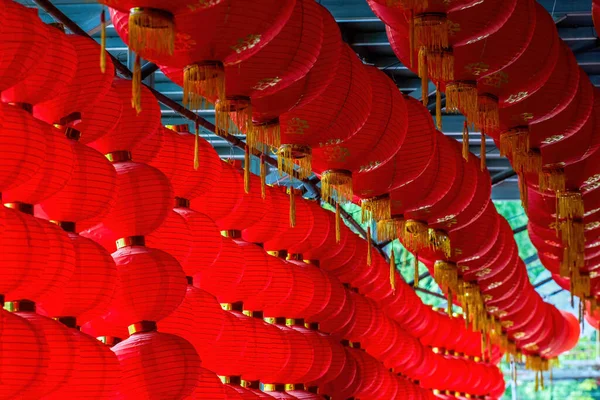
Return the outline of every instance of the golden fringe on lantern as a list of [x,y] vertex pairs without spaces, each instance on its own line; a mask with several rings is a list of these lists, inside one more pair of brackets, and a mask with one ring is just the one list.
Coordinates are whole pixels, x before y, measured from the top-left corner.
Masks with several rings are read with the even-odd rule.
[[591,283],[589,274],[582,274],[578,269],[574,269],[571,274],[570,280],[571,290],[572,295],[579,297],[580,299],[584,299],[591,295]]
[[545,191],[549,190],[555,192],[561,192],[565,191],[566,186],[566,182],[563,168],[542,168],[542,173],[540,174],[539,185],[540,190]]
[[335,215],[335,219],[336,239],[336,243],[340,243],[341,241],[341,221],[340,208],[340,204],[336,202]]
[[389,195],[385,195],[367,199],[363,199],[361,202],[361,218],[363,222],[373,220],[380,221],[384,220],[391,219],[391,201]]
[[104,73],[106,72],[106,21],[105,10],[103,9],[101,13],[101,39],[100,43],[101,43],[100,66],[101,72]]
[[399,237],[399,232],[404,229],[404,220],[400,218],[392,218],[378,221],[377,222],[376,228],[377,236],[378,241],[393,241]]
[[264,154],[261,154],[260,159],[260,172],[261,192],[261,196],[263,200],[266,199],[266,183],[267,169],[265,161]]
[[415,252],[414,255],[414,282],[413,287],[415,287],[415,288],[419,286],[420,277],[419,270],[419,259],[418,252]]
[[447,311],[448,315],[452,315],[452,300],[453,298],[452,293],[456,293],[458,288],[458,271],[455,264],[441,260],[437,260],[434,265],[434,279],[439,284],[443,291],[447,291],[448,301],[448,309]]
[[439,83],[436,87],[436,128],[441,131],[442,129],[442,116],[441,93],[439,89]]
[[328,202],[334,199],[339,202],[344,203],[351,201],[353,196],[352,175],[350,171],[342,170],[328,170],[323,173],[321,177],[321,190],[322,198],[327,202]]
[[585,229],[583,221],[575,221],[568,219],[559,222],[558,230],[560,232],[563,244],[564,245],[573,251],[579,253],[583,253],[585,250],[585,236],[584,231]]
[[246,194],[250,194],[250,148],[247,144],[244,148],[245,157],[244,158],[244,189]]
[[466,118],[470,122],[476,121],[478,112],[478,101],[476,82],[455,81],[453,82],[449,82],[446,86],[446,108],[447,112],[461,112]]
[[287,190],[289,195],[290,211],[289,209],[289,219],[290,227],[295,227],[296,223],[296,213],[295,194],[295,190],[291,187],[290,186]]
[[418,74],[421,79],[421,89],[422,103],[426,108],[428,104],[428,97],[429,93],[428,88],[428,84],[429,80],[427,64],[427,51],[425,47],[421,47],[419,51],[418,58]]
[[489,131],[494,131],[498,129],[500,124],[499,119],[499,108],[498,99],[494,96],[487,94],[478,96],[477,103],[477,117],[476,121],[478,128]]
[[390,259],[390,284],[393,291],[397,290],[396,289],[396,271],[395,254],[393,249],[391,250]]
[[423,13],[414,16],[415,42],[418,47],[425,47],[429,50],[441,50],[449,47],[449,33],[446,14],[442,13]]
[[225,73],[223,64],[219,62],[207,62],[187,66],[184,70],[184,83],[183,87],[184,91],[183,101],[183,105],[188,107],[194,110],[206,108],[208,102],[205,98],[215,99],[225,101]]
[[194,170],[198,170],[199,166],[199,134],[200,130],[198,122],[196,120],[195,125],[195,131],[194,152]]
[[372,265],[372,259],[371,232],[371,226],[367,227],[367,235],[366,239],[367,245],[367,265],[370,266]]
[[294,166],[299,166],[297,173],[299,179],[303,179],[308,178],[312,172],[312,151],[309,146],[293,145],[288,144],[280,146],[277,152],[278,156],[278,169],[281,174],[285,173],[293,177],[295,170]]
[[397,231],[405,247],[414,253],[426,248],[429,247],[429,232],[426,224],[415,220],[405,220],[403,226]]
[[571,219],[579,219],[583,218],[584,214],[584,205],[581,193],[577,192],[561,192],[557,194],[557,200],[558,204],[557,209],[557,218],[562,219],[568,218]]
[[521,201],[522,207],[523,207],[526,214],[528,213],[528,187],[526,183],[526,179],[524,175],[520,173],[518,173],[518,185]]
[[175,47],[175,35],[173,15],[163,10],[148,8],[134,8],[130,10],[129,19],[128,44],[131,50],[137,53],[150,49],[161,55],[172,55]]
[[252,147],[258,149],[264,145],[277,148],[281,145],[281,139],[279,118],[265,123],[253,123],[252,129],[246,134],[247,139],[246,143]]
[[435,230],[430,228],[428,231],[430,247],[437,251],[441,251],[449,259],[452,255],[452,250],[449,235],[448,237],[447,233],[440,230]]
[[247,134],[252,128],[252,107],[249,98],[235,97],[237,98],[228,98],[223,101],[219,99],[215,105],[215,118],[216,134],[220,135],[221,131],[233,135]]
[[462,137],[462,155],[464,160],[468,162],[469,158],[469,135],[468,124],[466,120],[464,122]]
[[479,287],[476,283],[464,282],[462,289],[462,294],[460,300],[465,311],[465,323],[467,327],[471,324],[471,329],[475,331],[480,331],[484,328],[483,322],[486,315],[484,304]]
[[538,174],[538,176],[541,176],[542,170],[542,160],[540,152],[536,150],[530,150],[525,152],[517,151],[512,158],[513,163],[513,167],[515,171],[519,171],[519,173],[529,173]]
[[500,149],[501,156],[507,156],[514,159],[518,153],[526,154],[529,149],[529,135],[528,128],[524,127],[520,127],[518,128],[510,129],[500,135]]
[[427,71],[429,78],[437,82],[441,81],[448,82],[454,80],[454,58],[453,51],[448,49],[442,50],[431,50],[427,51]]
[[570,278],[572,271],[584,267],[584,253],[572,251],[568,246],[563,249],[563,257],[560,264],[559,269],[559,276],[566,278]]
[[141,102],[141,63],[140,56],[136,54],[134,63],[134,67],[132,79],[132,97],[131,102],[132,108],[134,108],[138,114],[142,111]]

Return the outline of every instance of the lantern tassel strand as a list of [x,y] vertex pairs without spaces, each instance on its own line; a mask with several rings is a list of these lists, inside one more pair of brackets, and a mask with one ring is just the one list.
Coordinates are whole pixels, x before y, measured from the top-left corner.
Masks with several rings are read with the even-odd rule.
[[422,102],[425,107],[429,106],[428,105],[428,86],[429,80],[427,62],[427,51],[425,47],[421,47],[418,54],[419,60],[418,74],[421,79],[421,88]]
[[467,162],[469,159],[469,135],[468,124],[466,120],[464,122],[462,138],[462,153],[463,157]]
[[265,161],[264,154],[261,154],[260,159],[260,170],[261,190],[261,196],[263,200],[266,199],[266,180],[267,170]]
[[336,243],[340,243],[341,241],[341,222],[340,207],[339,203],[336,203],[335,223],[336,235]]
[[245,154],[244,163],[244,189],[246,194],[250,194],[250,147],[246,145],[244,149]]
[[195,133],[194,154],[194,170],[198,170],[199,166],[199,133],[200,127],[199,129],[199,125],[196,121],[195,128]]
[[441,92],[439,89],[439,83],[436,89],[436,128],[441,131],[442,129],[442,113],[441,96]]
[[134,108],[138,114],[142,111],[141,102],[141,61],[140,57],[137,53],[136,55],[134,63],[134,68],[132,80],[132,101],[131,99],[132,108]]
[[366,237],[367,245],[367,265],[370,266],[372,265],[372,255],[371,236],[371,226],[367,227],[367,239]]
[[414,255],[414,286],[415,288],[419,286],[419,279],[420,281],[419,274],[419,260],[418,255],[416,252]]
[[290,213],[289,217],[290,221],[290,227],[295,227],[296,223],[296,212],[295,195],[293,187],[289,187],[288,189],[290,205]]
[[396,288],[396,267],[394,250],[392,248],[390,256],[390,284],[393,291],[395,292]]
[[104,8],[101,13],[101,45],[100,64],[100,68],[102,73],[106,73],[106,14]]

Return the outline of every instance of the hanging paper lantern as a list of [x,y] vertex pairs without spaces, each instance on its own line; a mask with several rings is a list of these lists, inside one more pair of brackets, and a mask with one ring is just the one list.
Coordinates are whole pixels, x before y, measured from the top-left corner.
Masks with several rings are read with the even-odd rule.
[[222,170],[219,183],[211,188],[203,195],[191,199],[191,208],[206,215],[216,222],[230,214],[241,200],[243,190],[243,183],[240,175],[237,170],[227,163],[223,161],[222,166]]
[[[254,224],[262,220],[263,216],[270,212],[271,201],[262,198],[261,189],[261,179],[256,175],[249,175],[247,191],[242,187],[237,187],[241,192],[227,194],[229,195],[239,197],[240,199],[236,206],[226,217],[216,220],[217,224],[221,230],[241,230]],[[236,171],[241,175],[243,171]]]
[[372,88],[373,102],[370,114],[362,128],[348,139],[338,143],[324,144],[313,152],[313,166],[316,172],[321,173],[322,195],[326,201],[336,195],[341,199],[351,199],[353,195],[352,186],[352,178],[354,173],[364,172],[374,169],[390,160],[403,143],[407,130],[407,108],[403,97],[393,82],[383,73],[373,66],[367,69]]
[[227,400],[225,386],[214,372],[204,368],[200,368],[200,379],[198,385],[190,397],[185,399],[194,400],[210,399],[219,400]]
[[291,328],[284,326],[276,325],[283,333],[290,346],[289,360],[284,368],[273,379],[273,383],[298,382],[303,382],[303,378],[310,372],[315,357],[314,353],[315,351],[310,340],[303,334]]
[[86,322],[103,314],[107,311],[114,294],[117,278],[117,272],[115,264],[109,253],[92,240],[80,236],[74,233],[69,233],[68,236],[72,243],[75,254],[75,270],[68,282],[57,292],[50,296],[46,296],[40,304],[45,313],[53,317],[73,317],[77,318],[78,325],[82,325]]
[[[112,132],[116,129],[117,125],[120,120],[124,106],[118,93],[114,86],[111,86],[107,93],[93,104],[84,108],[81,112],[81,119],[67,123],[67,126],[72,127],[81,133],[80,143],[86,144],[94,142],[99,138]],[[113,84],[119,80],[113,82]]]
[[120,151],[129,151],[135,148],[135,145],[151,134],[160,127],[160,108],[156,99],[149,89],[144,86],[141,90],[141,102],[142,110],[138,113],[128,105],[131,94],[131,82],[127,80],[115,79],[112,83],[112,87],[118,96],[122,104],[122,109],[121,116],[118,123],[113,130],[102,136],[88,145],[93,148],[104,154]]
[[295,325],[291,328],[300,332],[308,338],[314,350],[314,357],[310,371],[298,382],[313,382],[322,378],[327,372],[332,362],[333,354],[330,341],[322,334],[315,330],[305,328],[304,326],[299,325]]
[[263,243],[283,232],[287,230],[289,226],[288,219],[284,217],[288,212],[288,196],[278,187],[267,186],[265,193],[265,201],[270,203],[269,212],[265,213],[262,219],[242,231],[242,237],[245,241],[253,243]]
[[31,178],[19,186],[11,190],[2,192],[2,198],[5,203],[19,202],[29,204],[36,204],[56,193],[62,189],[69,181],[73,173],[75,161],[74,160],[73,148],[62,132],[50,126],[40,122],[40,128],[45,133],[46,153],[44,161],[38,170]]
[[189,284],[188,284],[185,297],[182,303],[169,315],[158,322],[158,327],[161,332],[169,333],[180,336],[190,342],[196,349],[200,355],[204,355],[216,342],[219,338],[224,327],[225,319],[225,314],[221,307],[214,296]]
[[351,353],[350,349],[344,348],[346,355],[346,362],[344,368],[337,378],[327,383],[321,387],[323,393],[332,397],[337,396],[344,398],[354,395],[356,390],[362,379],[360,375],[361,373],[358,368],[356,358]]
[[243,271],[243,275],[238,287],[238,297],[245,305],[249,299],[253,299],[267,288],[272,278],[268,266],[267,255],[261,247],[240,240],[234,240],[234,242],[242,252],[245,266]]
[[25,111],[13,106],[0,104],[0,115],[2,119],[0,126],[0,132],[2,168],[0,175],[0,190],[3,192],[9,189],[20,185],[32,178],[39,168],[43,165],[47,148],[42,125],[33,118]]
[[[182,398],[191,395],[199,383],[201,370],[201,360],[194,348],[189,342],[175,335],[153,331],[144,331],[132,334],[128,339],[111,348],[118,358],[123,373],[119,393],[125,399],[136,399],[142,396],[147,399]],[[165,367],[170,372],[165,375]]]
[[291,275],[291,281],[292,285],[288,295],[284,300],[272,308],[270,307],[265,309],[265,315],[272,316],[283,316],[296,319],[300,318],[304,318],[313,298],[315,288],[311,285],[311,281],[306,269],[306,264],[300,261],[289,261],[286,263]]
[[356,133],[364,124],[371,110],[372,96],[370,81],[365,68],[347,45],[343,48],[338,66],[336,77],[323,93],[312,102],[280,116],[282,146],[278,149],[280,169],[290,175],[295,163],[300,163],[300,177],[307,177],[311,172],[312,148],[325,144],[343,141]]
[[170,211],[166,219],[160,227],[150,234],[146,236],[146,245],[155,248],[168,252],[177,259],[178,262],[182,265],[186,263],[192,250],[193,241],[192,238],[193,234],[185,219],[175,211]]
[[137,245],[126,245],[112,254],[117,266],[118,276],[118,282],[115,297],[106,316],[106,320],[130,325],[143,321],[158,321],[164,318],[174,311],[181,303],[185,297],[187,284],[184,273],[176,259],[167,253],[160,250]]
[[267,266],[267,270],[265,274],[269,279],[267,287],[263,290],[254,296],[250,296],[244,300],[244,306],[247,310],[258,311],[264,311],[266,316],[273,317],[282,317],[280,305],[290,296],[294,282],[293,274],[288,264],[283,260],[277,257],[270,256],[266,258]]
[[5,22],[2,27],[3,37],[11,39],[4,41],[0,50],[3,55],[3,59],[0,63],[0,92],[6,90],[25,78],[32,73],[48,45],[47,28],[38,17],[36,9],[27,8],[20,4],[10,0],[3,0],[1,16]]
[[246,316],[235,315],[230,312],[223,312],[225,316],[223,330],[221,334],[214,345],[206,348],[200,354],[204,367],[222,376],[241,376],[245,371],[247,366],[244,362],[244,358],[248,344],[246,326],[241,318]]
[[2,351],[0,362],[3,383],[0,387],[0,398],[9,399],[18,396],[27,396],[33,398],[39,398],[43,396],[45,388],[44,383],[50,363],[50,352],[48,343],[43,332],[32,323],[19,316],[0,309],[0,347]]
[[281,220],[288,221],[288,213],[291,207],[291,199],[294,198],[295,210],[296,220],[294,226],[287,225],[283,231],[279,232],[274,232],[270,239],[264,242],[263,246],[266,251],[277,251],[287,249],[297,244],[305,241],[311,232],[314,221],[313,215],[310,211],[309,206],[303,201],[295,201],[297,194],[292,193],[290,197],[286,199],[281,208],[277,208],[272,212],[278,212]]
[[[70,181],[57,193],[40,203],[41,210],[52,220],[70,222],[77,222],[93,218],[106,212],[112,207],[114,200],[114,191],[116,183],[116,174],[114,169],[103,155],[92,149],[75,141],[71,141],[75,158],[75,167]],[[89,179],[90,175],[94,175],[94,180]]]
[[76,368],[76,362],[79,350],[75,339],[67,328],[61,323],[52,319],[40,315],[35,312],[35,303],[26,300],[22,301],[9,302],[5,308],[10,311],[31,323],[35,329],[43,334],[48,347],[48,367],[45,378],[43,380],[43,387],[44,395],[52,395],[53,392],[62,390],[69,382],[71,376]]
[[136,236],[145,236],[159,227],[167,217],[173,205],[173,195],[168,179],[158,170],[146,164],[131,162],[128,152],[118,152],[111,155],[117,175],[117,185],[115,193],[115,204],[102,221],[103,225],[120,238]]
[[[40,59],[36,60],[36,67],[22,80],[14,86],[2,91],[2,101],[6,103],[19,103],[33,105],[52,98],[61,92],[71,81],[75,75],[77,66],[77,55],[74,47],[67,39],[66,35],[57,26],[41,24],[37,18],[32,18],[29,24],[33,26],[42,25],[44,29],[37,29],[30,33],[29,40],[34,39],[36,34],[41,30],[46,40],[40,40],[35,44],[46,43],[45,50]],[[30,37],[33,32],[34,38]]]
[[62,125],[81,118],[81,112],[102,97],[110,90],[114,75],[112,72],[114,67],[110,58],[107,59],[107,73],[100,73],[98,63],[98,56],[101,47],[92,39],[77,35],[66,35],[66,40],[77,50],[77,69],[75,75],[66,88],[51,99],[38,104],[34,108],[34,116],[50,124],[58,123]]

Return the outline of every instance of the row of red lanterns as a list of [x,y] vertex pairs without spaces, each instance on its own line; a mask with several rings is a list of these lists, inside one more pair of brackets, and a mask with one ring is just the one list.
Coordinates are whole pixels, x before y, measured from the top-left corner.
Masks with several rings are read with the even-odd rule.
[[[32,179],[20,181],[7,173],[6,186],[18,186],[10,205],[18,210],[13,216],[26,221],[19,224],[7,224],[8,233],[16,229],[29,229],[42,221],[27,216],[32,210],[31,204],[36,202],[38,215],[53,219],[70,233],[75,258],[72,276],[60,268],[68,256],[69,246],[65,235],[58,235],[52,246],[46,246],[43,239],[19,255],[28,264],[46,265],[43,273],[44,279],[39,279],[41,271],[25,269],[31,275],[25,276],[7,272],[7,278],[18,276],[19,281],[8,279],[14,286],[2,289],[11,303],[11,309],[31,313],[34,307],[19,299],[26,298],[40,302],[40,312],[59,318],[72,326],[108,312],[109,318],[126,323],[141,321],[132,325],[136,344],[145,345],[162,354],[173,352],[195,359],[188,344],[175,336],[154,333],[152,321],[167,315],[182,299],[181,289],[185,287],[184,276],[177,267],[176,259],[161,251],[142,246],[145,237],[162,223],[172,205],[172,199],[179,189],[172,188],[165,175],[144,164],[130,162],[132,146],[142,135],[154,136],[159,128],[153,128],[158,108],[147,91],[142,89],[143,118],[138,117],[127,107],[121,107],[119,124],[103,137],[94,138],[90,146],[102,152],[98,153],[83,145],[80,140],[96,127],[97,121],[85,117],[85,112],[82,108],[77,119],[67,122],[58,116],[59,128],[68,134],[69,142],[58,136],[52,141],[40,139],[45,131],[54,131],[48,124],[28,133],[24,131],[34,120],[13,106],[3,106],[5,114],[15,114],[19,120],[6,119],[3,131],[5,139],[30,138],[47,145],[44,157],[8,158],[31,174]],[[119,250],[111,258],[97,246],[73,233],[101,220],[105,228],[123,238],[118,244]],[[140,367],[140,358],[124,345],[115,349],[125,374]],[[62,293],[44,300],[47,290],[34,287],[34,283],[47,284],[48,276],[54,278],[58,273],[62,274],[62,286],[55,283]],[[133,301],[142,280],[134,278],[143,271],[149,277],[154,272],[158,280],[143,289],[149,293],[140,303]],[[56,182],[56,186],[34,201],[21,195],[39,187],[44,179]],[[123,81],[115,81],[105,96],[110,98],[110,92],[117,93],[117,101],[127,104]],[[156,376],[155,396],[173,389]],[[7,234],[8,240],[2,242],[5,248],[17,248],[24,243]],[[54,263],[46,264],[43,252],[47,247],[55,249]],[[68,101],[66,97],[52,106],[60,117]],[[115,392],[115,381],[102,388],[104,394],[96,394],[96,398]],[[132,379],[120,395],[139,388]],[[110,303],[110,289],[116,282],[116,298]],[[181,380],[194,374],[189,371],[179,371]],[[80,90],[78,81],[66,84],[67,91],[76,86]],[[72,163],[60,163],[60,172],[53,160],[68,161],[70,157]],[[104,152],[113,165],[101,157]],[[58,148],[68,149],[57,155]],[[203,181],[192,186],[208,185]],[[94,385],[93,378],[84,384]],[[147,143],[152,153],[153,143]],[[32,289],[39,290],[39,298]],[[153,296],[162,292],[160,299]],[[179,389],[185,391],[189,384]],[[203,180],[195,176],[189,179]]]

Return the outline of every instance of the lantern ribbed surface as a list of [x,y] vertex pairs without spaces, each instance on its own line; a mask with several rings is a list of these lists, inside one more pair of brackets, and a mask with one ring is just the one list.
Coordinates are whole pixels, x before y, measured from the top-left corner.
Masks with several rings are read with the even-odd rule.
[[279,313],[282,309],[278,306],[288,298],[292,289],[293,281],[293,274],[290,269],[288,264],[280,258],[270,256],[266,259],[268,270],[268,275],[270,278],[268,286],[254,297],[249,298],[245,303],[245,307],[250,310],[264,310],[265,316],[274,317],[282,317],[285,315]]
[[46,145],[45,159],[36,173],[28,180],[11,190],[2,192],[2,198],[3,202],[20,202],[30,204],[37,204],[61,190],[70,180],[74,172],[75,164],[73,149],[69,141],[62,132],[47,124],[39,122],[40,130],[44,133]]
[[276,325],[282,330],[290,345],[290,358],[284,369],[277,374],[274,378],[274,383],[285,383],[294,382],[299,383],[304,382],[304,378],[309,375],[315,358],[315,351],[310,340],[303,334],[289,327]]
[[141,90],[141,101],[142,111],[137,113],[135,109],[130,106],[131,100],[131,81],[119,79],[115,79],[112,83],[112,87],[118,96],[122,104],[122,112],[118,123],[113,130],[100,137],[95,141],[89,144],[90,147],[94,148],[103,154],[119,151],[129,151],[133,149],[135,145],[160,127],[160,108],[156,99],[147,87],[142,85]]
[[38,62],[35,69],[28,74],[26,78],[17,84],[2,92],[2,101],[8,103],[17,103],[36,104],[52,98],[64,90],[74,77],[76,72],[77,62],[77,55],[74,47],[67,39],[65,34],[57,28],[51,25],[44,25],[45,31],[43,35],[47,37],[47,45],[42,57]]
[[201,400],[205,399],[220,400],[227,400],[225,387],[217,375],[213,372],[205,368],[200,368],[200,380],[192,395],[186,398],[188,400]]
[[122,323],[129,325],[142,321],[158,321],[164,318],[174,311],[183,302],[186,292],[187,283],[184,273],[176,259],[169,254],[160,250],[141,246],[127,246],[116,251],[112,256],[117,266],[118,280],[115,298],[111,305],[107,320]]
[[0,152],[2,167],[0,171],[0,190],[4,191],[23,184],[33,177],[40,167],[44,164],[47,148],[42,125],[26,112],[14,106],[0,104],[0,115],[2,119],[0,123]]
[[285,230],[289,227],[289,220],[283,217],[288,210],[285,205],[286,198],[286,194],[277,187],[266,186],[266,197],[265,201],[270,202],[270,207],[261,220],[243,230],[242,237],[245,241],[255,243],[263,243],[279,233]]
[[229,163],[222,162],[222,169],[219,182],[203,195],[192,199],[191,208],[197,211],[204,213],[216,222],[221,219],[229,215],[235,208],[240,201],[243,191],[243,185],[242,176]]
[[96,102],[84,108],[81,113],[81,119],[68,124],[81,132],[80,142],[84,144],[92,143],[101,137],[110,133],[115,129],[120,120],[122,114],[123,108],[128,106],[128,104],[124,104],[115,88],[112,86],[103,97],[98,98]]
[[249,318],[245,321],[248,326],[248,331],[252,338],[248,345],[246,353],[244,358],[247,363],[247,367],[242,376],[246,380],[260,380],[264,382],[272,382],[277,376],[286,366],[290,358],[291,351],[289,342],[281,330],[274,326],[266,323],[262,320],[257,318]]
[[247,299],[252,299],[267,288],[271,280],[272,276],[268,267],[267,255],[262,248],[253,244],[245,242],[241,240],[234,240],[234,242],[242,252],[245,264],[242,279],[239,285],[239,297],[246,305]]
[[239,188],[241,192],[226,194],[230,196],[238,196],[241,200],[229,215],[216,221],[221,230],[228,230],[230,229],[241,230],[253,225],[262,220],[265,215],[271,211],[271,202],[267,199],[263,199],[261,193],[261,185],[260,178],[256,175],[250,175],[250,184],[249,193],[246,193],[243,187]]
[[[327,239],[330,232],[330,226],[328,216],[329,213],[322,208],[321,207],[318,201],[304,201],[312,215],[313,224],[311,232],[305,240],[287,249],[290,254],[302,254],[306,251],[309,251],[320,247],[326,244]],[[303,219],[303,215],[299,216]]]
[[170,315],[158,322],[158,327],[160,331],[177,335],[187,340],[194,345],[200,355],[212,347],[219,338],[224,327],[225,319],[225,313],[221,308],[215,297],[206,292],[188,284],[185,297],[182,303]]
[[156,248],[167,252],[176,258],[178,262],[182,265],[187,262],[192,250],[193,242],[192,230],[185,219],[177,212],[171,210],[162,225],[150,234],[146,236],[146,245],[150,247]]
[[3,41],[0,51],[4,56],[0,62],[0,92],[11,87],[17,82],[27,78],[38,65],[39,57],[43,55],[48,45],[48,41],[46,27],[38,17],[36,9],[31,9],[10,0],[2,0],[0,15],[3,21],[2,32],[3,36],[11,39]]
[[302,378],[301,382],[312,382],[320,379],[326,374],[332,362],[333,352],[328,338],[322,334],[316,331],[310,330],[302,326],[293,326],[292,328],[305,336],[309,341],[314,351],[314,355],[310,371]]
[[[75,158],[75,167],[70,181],[57,193],[40,203],[42,209],[50,220],[77,222],[92,218],[105,213],[114,203],[114,193],[117,180],[115,170],[104,156],[93,149],[72,140],[73,151]],[[88,179],[91,175],[95,179]]]
[[272,232],[275,234],[268,240],[263,243],[265,251],[273,251],[286,250],[293,246],[306,240],[310,234],[314,221],[314,217],[305,201],[297,201],[300,200],[298,193],[293,195],[299,199],[295,201],[296,217],[296,224],[291,228],[289,221],[290,200],[288,196],[281,206],[270,212],[277,212],[280,219],[284,221],[285,229],[279,232]]
[[40,306],[49,315],[55,317],[76,317],[80,326],[86,322],[103,314],[107,311],[115,292],[115,287],[117,280],[117,272],[115,264],[110,254],[99,245],[93,241],[73,233],[69,233],[69,237],[72,243],[75,254],[75,271],[68,283],[52,296],[44,298]]
[[31,323],[35,329],[43,334],[48,347],[48,367],[45,378],[43,380],[43,388],[45,395],[51,395],[55,392],[64,389],[77,367],[77,360],[80,350],[76,340],[69,329],[59,322],[33,312],[26,312],[20,311],[15,314]]
[[200,288],[216,296],[221,303],[231,303],[240,301],[240,290],[238,287],[242,281],[245,269],[245,264],[244,255],[242,251],[232,239],[223,236],[222,243],[222,248],[218,258],[211,266],[202,269],[194,276],[194,280]]
[[223,330],[220,336],[214,345],[201,349],[200,354],[203,363],[203,367],[207,368],[221,376],[241,376],[247,368],[245,361],[245,355],[247,347],[249,343],[247,340],[247,326],[241,318],[245,316],[226,311],[223,316],[225,316]]
[[161,171],[146,164],[131,162],[117,162],[113,164],[117,174],[115,197],[115,203],[102,222],[109,229],[120,238],[134,236],[142,236],[147,235],[159,227],[166,219],[173,206],[173,195],[169,181]]
[[34,217],[12,209],[5,209],[5,228],[0,243],[0,249],[3,255],[3,266],[1,270],[2,276],[0,280],[0,293],[4,294],[8,300],[31,299],[35,300],[47,283],[40,280],[49,259],[50,252],[49,247],[51,243],[40,220]]
[[44,393],[44,383],[50,363],[50,351],[44,333],[29,321],[19,316],[0,309],[0,349],[3,354],[0,358],[1,374],[3,383],[0,387],[0,397],[8,399],[20,396],[31,398],[41,398]]
[[74,77],[63,91],[49,100],[38,104],[34,108],[34,116],[48,123],[60,123],[63,118],[70,117],[72,113],[80,113],[107,93],[110,89],[113,78],[114,67],[111,58],[107,57],[106,73],[102,74],[99,70],[99,64],[100,45],[92,39],[77,35],[66,35],[66,39],[77,51],[77,69]]
[[192,394],[200,381],[201,367],[201,359],[191,344],[182,338],[174,335],[154,331],[133,334],[130,338],[118,344],[111,349],[116,354],[122,369],[123,377],[119,390],[121,399],[138,399],[142,397],[148,399],[183,398]]

